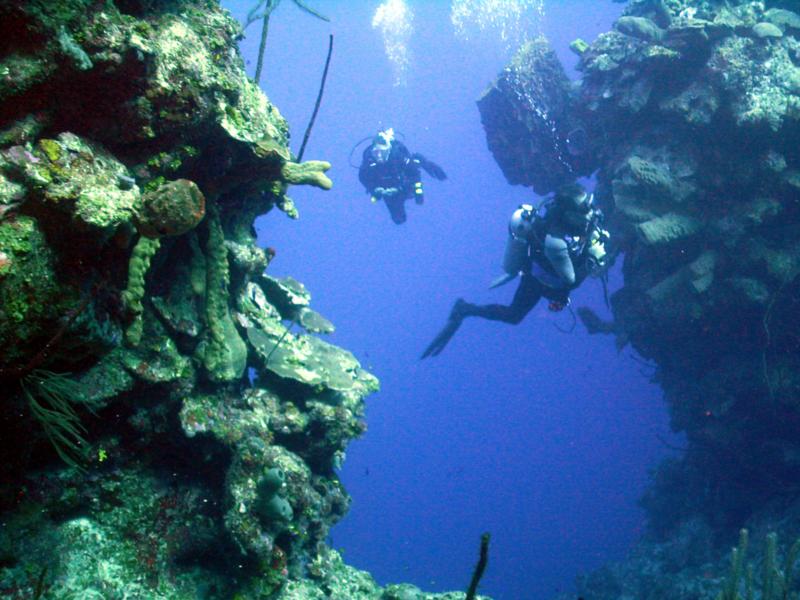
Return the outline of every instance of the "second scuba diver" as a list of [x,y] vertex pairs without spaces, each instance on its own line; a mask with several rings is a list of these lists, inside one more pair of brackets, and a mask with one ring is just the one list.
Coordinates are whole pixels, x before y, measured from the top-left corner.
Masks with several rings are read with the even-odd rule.
[[560,187],[553,199],[544,205],[545,212],[541,214],[532,205],[522,204],[512,215],[503,263],[504,274],[492,284],[492,288],[505,284],[520,275],[520,281],[511,304],[507,306],[497,304],[477,305],[458,299],[452,308],[446,325],[426,349],[421,358],[436,356],[443,351],[466,317],[474,316],[514,324],[520,323],[542,297],[548,299],[550,310],[559,311],[568,305],[570,291],[578,287],[588,275],[598,272],[605,266],[606,256],[605,243],[610,236],[602,227],[603,214],[593,204],[593,197],[579,184],[570,184]]
[[394,223],[401,224],[406,221],[405,201],[413,197],[419,206],[424,203],[424,192],[421,180],[421,169],[438,180],[446,180],[446,174],[442,168],[418,153],[411,154],[405,145],[396,139],[393,129],[389,128],[378,133],[370,145],[364,151],[359,172],[359,179],[374,202],[383,201],[386,205]]

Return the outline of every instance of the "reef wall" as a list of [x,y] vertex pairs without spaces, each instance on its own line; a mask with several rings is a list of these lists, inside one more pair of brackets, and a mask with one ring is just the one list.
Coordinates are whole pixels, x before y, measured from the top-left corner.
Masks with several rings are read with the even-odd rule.
[[333,325],[310,308],[310,295],[301,283],[265,274],[274,252],[255,245],[254,219],[276,208],[295,218],[298,212],[286,192],[291,184],[330,189],[326,161],[294,162],[286,121],[246,74],[237,47],[242,27],[212,0],[35,0],[0,3],[0,373],[3,409],[0,424],[0,595],[5,598],[271,598],[458,599],[464,594],[428,595],[407,584],[379,588],[369,575],[346,566],[325,541],[330,527],[346,513],[350,500],[336,474],[348,441],[364,432],[364,400],[379,384],[349,353],[315,336],[333,331]]
[[[490,146],[509,181],[547,192],[579,175],[597,172],[596,197],[609,214],[615,244],[623,257],[624,286],[610,298],[615,322],[609,324],[587,309],[580,312],[590,332],[613,333],[620,348],[629,344],[655,368],[653,378],[663,388],[673,429],[686,435],[686,445],[655,471],[653,484],[641,501],[649,516],[649,533],[629,561],[588,578],[581,591],[588,598],[647,598],[694,599],[715,597],[727,565],[719,561],[735,545],[740,526],[750,527],[758,561],[765,531],[778,530],[784,544],[800,535],[797,498],[800,489],[800,322],[796,317],[800,302],[800,19],[797,3],[775,1],[637,0],[629,3],[615,27],[592,42],[574,41],[582,78],[570,87],[543,40],[526,45],[478,103]],[[568,152],[573,131],[580,134],[580,143]]]

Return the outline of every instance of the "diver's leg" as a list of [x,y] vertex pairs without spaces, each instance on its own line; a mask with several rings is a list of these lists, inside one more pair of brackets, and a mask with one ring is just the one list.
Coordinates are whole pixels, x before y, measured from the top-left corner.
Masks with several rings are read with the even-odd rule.
[[533,277],[529,275],[524,275],[521,280],[512,302],[509,306],[495,304],[491,305],[475,305],[458,298],[452,308],[447,323],[425,350],[421,357],[422,359],[440,354],[455,334],[466,317],[473,316],[515,324],[521,322],[539,300],[542,294],[542,285]]
[[542,285],[532,275],[523,275],[510,305],[491,304],[487,305],[477,305],[464,302],[458,307],[463,317],[474,316],[486,319],[514,324],[519,324],[542,297]]
[[386,205],[390,213],[390,215],[394,223],[401,224],[406,221],[405,201],[401,195],[397,194],[398,195],[393,195],[384,199]]
[[422,354],[422,358],[439,355],[456,333],[466,317],[479,317],[493,321],[501,321],[515,325],[524,319],[542,296],[542,284],[534,277],[530,275],[523,275],[511,304],[507,306],[500,304],[485,304],[481,306],[476,304],[471,304],[459,298],[450,310],[450,314],[444,327],[428,346]]

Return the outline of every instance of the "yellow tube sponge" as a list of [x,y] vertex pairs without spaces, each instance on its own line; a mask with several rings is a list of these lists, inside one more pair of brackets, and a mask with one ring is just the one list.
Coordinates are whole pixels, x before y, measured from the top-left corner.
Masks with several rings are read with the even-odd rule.
[[332,189],[333,183],[324,173],[331,168],[331,163],[324,161],[307,161],[302,163],[287,162],[282,165],[281,170],[281,174],[282,178],[286,183],[294,185],[311,185],[326,190]]

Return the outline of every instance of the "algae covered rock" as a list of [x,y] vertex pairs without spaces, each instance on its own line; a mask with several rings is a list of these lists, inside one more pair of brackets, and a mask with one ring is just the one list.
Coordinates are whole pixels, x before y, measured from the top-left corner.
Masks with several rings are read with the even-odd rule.
[[659,42],[665,38],[665,31],[659,27],[651,20],[644,17],[624,16],[618,19],[615,24],[616,29],[625,34],[648,42]]
[[106,150],[97,145],[70,133],[60,133],[56,139],[41,138],[31,151],[22,146],[12,146],[3,152],[5,159],[0,166],[8,180],[17,182],[18,190],[24,188],[33,200],[72,216],[79,227],[93,228],[98,234],[108,237],[119,227],[130,223],[140,199],[139,189],[127,184],[128,169]]
[[721,101],[716,90],[706,81],[696,81],[677,95],[662,101],[660,105],[662,110],[678,115],[689,123],[699,125],[706,125],[710,124],[720,105]]
[[[56,269],[56,254],[48,245],[36,219],[24,215],[0,221],[0,316],[0,346],[4,349],[1,361],[4,368],[14,364],[38,350],[36,344],[44,345],[49,331],[58,320],[68,311],[71,304],[70,299],[64,297],[65,290],[60,284]],[[69,293],[74,301],[78,296],[76,289]]]
[[351,354],[314,337],[306,336],[294,337],[279,344],[258,329],[249,329],[248,339],[264,363],[264,368],[283,378],[290,379],[309,387],[326,389],[345,395],[366,393],[377,389],[377,381],[362,370],[359,363]]
[[[794,38],[785,38],[775,43],[769,43],[774,35],[765,40],[760,38],[731,37],[716,47],[708,65],[716,85],[731,95],[733,112],[738,124],[756,126],[764,124],[774,131],[778,131],[784,123],[796,121],[800,104],[800,73],[792,57],[796,55],[800,42]],[[764,24],[769,33],[781,33],[779,28],[770,24]]]

